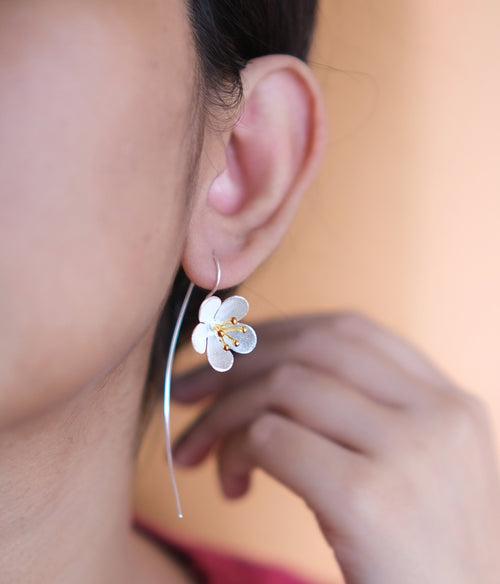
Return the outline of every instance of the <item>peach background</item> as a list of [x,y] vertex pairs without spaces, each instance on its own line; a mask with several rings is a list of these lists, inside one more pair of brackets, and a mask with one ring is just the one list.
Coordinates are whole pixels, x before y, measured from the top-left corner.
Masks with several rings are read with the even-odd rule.
[[[490,403],[497,426],[500,422],[500,396],[497,367],[500,342],[500,278],[496,271],[500,237],[500,117],[497,110],[500,101],[499,38],[500,4],[493,2],[382,0],[323,1],[319,32],[312,65],[322,83],[329,107],[331,137],[328,154],[321,175],[305,199],[293,228],[277,254],[240,290],[250,301],[252,323],[276,314],[287,315],[319,309],[359,308],[415,341],[461,384],[483,396]],[[222,499],[211,460],[197,470],[176,470],[186,519],[177,520],[163,453],[162,418],[159,410],[142,449],[137,480],[137,506],[143,516],[183,536],[223,546],[255,557],[283,562],[304,573],[336,582],[337,573],[331,553],[321,537],[312,516],[301,500],[257,470],[251,496],[233,503]],[[174,408],[172,416],[176,433],[196,414],[197,409]]]

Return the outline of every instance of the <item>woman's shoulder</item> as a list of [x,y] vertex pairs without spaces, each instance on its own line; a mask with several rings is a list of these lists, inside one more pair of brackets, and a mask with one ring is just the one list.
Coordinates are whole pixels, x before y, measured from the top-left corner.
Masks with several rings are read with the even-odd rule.
[[136,515],[133,519],[133,527],[154,541],[169,553],[173,553],[176,557],[186,568],[190,569],[196,581],[207,584],[281,584],[318,584],[313,581],[300,576],[289,569],[276,563],[266,562],[257,562],[238,554],[212,546],[186,540],[168,533],[164,530],[152,525]]

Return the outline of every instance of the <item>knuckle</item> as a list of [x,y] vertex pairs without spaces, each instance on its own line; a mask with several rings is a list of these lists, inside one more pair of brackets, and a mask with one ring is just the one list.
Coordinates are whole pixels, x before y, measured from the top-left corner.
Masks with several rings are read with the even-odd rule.
[[314,326],[306,326],[297,334],[292,344],[293,354],[299,356],[304,353],[304,348],[309,348],[313,350],[319,349],[324,342],[325,338],[325,333],[324,328],[319,323]]
[[440,415],[441,423],[444,417],[446,431],[459,440],[470,438],[470,436],[478,433],[489,426],[488,412],[483,401],[473,394],[465,392],[455,392],[453,396],[449,396],[444,401],[440,409]]
[[273,442],[273,438],[279,429],[280,421],[279,416],[271,412],[264,412],[253,420],[248,427],[247,436],[248,442],[251,449],[257,449],[261,450],[269,444]]
[[331,314],[329,319],[330,329],[336,334],[340,336],[355,337],[365,336],[367,334],[373,329],[373,324],[368,317],[361,313],[362,312],[346,310],[341,312]]
[[468,392],[463,392],[461,395],[461,400],[463,404],[463,408],[465,409],[470,428],[473,429],[476,434],[488,434],[491,428],[491,422],[488,409],[485,402],[476,395]]
[[465,405],[473,419],[477,421],[481,425],[489,420],[489,412],[486,405],[484,401],[476,395],[468,392],[463,392],[462,398],[464,401]]
[[361,520],[367,525],[378,525],[382,521],[390,521],[389,517],[404,517],[410,503],[418,500],[417,488],[414,480],[403,471],[392,465],[384,465],[379,461],[376,466],[369,467],[361,472],[356,473],[347,489],[345,501],[346,509],[350,515]]
[[305,346],[313,350],[318,350],[334,336],[339,338],[354,339],[369,337],[379,327],[369,317],[359,312],[352,310],[346,310],[344,311],[323,313],[312,320],[309,326],[303,327],[299,333],[295,336],[294,346],[302,352]]
[[297,379],[301,379],[303,376],[303,367],[297,363],[292,361],[286,361],[274,368],[269,374],[267,386],[267,391],[273,395],[281,395],[282,393],[287,391],[290,386],[297,382]]
[[344,504],[349,513],[353,516],[367,518],[373,515],[375,511],[376,503],[377,484],[378,480],[373,470],[369,470],[365,469],[354,472],[349,479],[345,494]]

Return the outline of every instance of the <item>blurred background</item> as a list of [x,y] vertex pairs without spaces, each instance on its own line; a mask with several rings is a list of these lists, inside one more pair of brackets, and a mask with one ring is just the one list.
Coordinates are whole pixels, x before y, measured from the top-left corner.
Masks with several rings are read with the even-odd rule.
[[[482,396],[489,404],[497,428],[500,423],[500,393],[498,368],[500,339],[500,276],[496,273],[500,236],[500,117],[496,111],[500,102],[500,35],[500,3],[492,1],[370,0],[324,0],[321,6],[318,32],[311,64],[322,85],[328,105],[330,138],[327,156],[318,180],[305,198],[298,217],[284,244],[258,273],[240,288],[252,305],[248,321],[257,326],[261,319],[322,310],[355,309],[365,312],[421,346],[458,384]],[[255,474],[250,495],[238,501],[224,500],[217,482],[213,458],[196,469],[176,469],[185,518],[178,520],[164,457],[163,413],[160,407],[148,431],[139,460],[136,485],[136,507],[140,516],[178,537],[209,543],[262,560],[277,561],[300,572],[330,582],[341,582],[332,555],[304,502],[258,470]],[[196,415],[200,407],[174,406],[172,413],[174,436]],[[181,370],[196,361],[189,349],[175,364]]]

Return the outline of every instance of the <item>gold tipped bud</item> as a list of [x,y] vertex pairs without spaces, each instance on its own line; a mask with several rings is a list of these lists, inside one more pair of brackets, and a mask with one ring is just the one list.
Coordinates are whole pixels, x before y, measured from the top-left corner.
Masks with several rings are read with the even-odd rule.
[[235,325],[239,322],[238,321],[236,317],[232,317],[231,319],[231,323],[234,325]]
[[240,344],[241,343],[237,340],[236,341],[235,339],[234,344],[237,348]]

